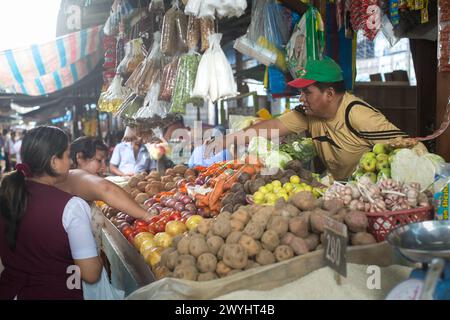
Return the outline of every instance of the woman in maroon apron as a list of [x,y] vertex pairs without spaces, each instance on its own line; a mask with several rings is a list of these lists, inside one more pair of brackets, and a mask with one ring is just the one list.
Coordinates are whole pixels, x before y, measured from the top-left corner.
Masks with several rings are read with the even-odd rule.
[[67,135],[60,129],[53,127],[39,127],[28,131],[23,140],[21,154],[23,163],[17,165],[16,170],[5,176],[0,185],[0,257],[5,268],[0,277],[0,299],[83,299],[81,280],[91,283],[98,281],[102,268],[101,261],[98,256],[90,225],[89,206],[82,200],[56,188],[55,185],[66,180],[70,169],[69,144]]

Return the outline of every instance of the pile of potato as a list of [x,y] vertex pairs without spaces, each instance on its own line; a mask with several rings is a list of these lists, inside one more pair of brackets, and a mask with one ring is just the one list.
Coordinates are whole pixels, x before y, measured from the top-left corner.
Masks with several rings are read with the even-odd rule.
[[196,178],[196,173],[194,170],[190,169],[183,165],[178,165],[173,168],[167,169],[164,176],[162,176],[156,171],[152,171],[148,174],[144,172],[131,177],[124,189],[126,191],[140,204],[142,204],[151,197],[163,191],[170,191],[177,188],[177,183],[181,180],[191,181]]
[[157,279],[168,277],[198,281],[206,281],[224,277],[252,268],[284,261],[309,252],[323,248],[324,238],[324,217],[327,216],[344,223],[349,227],[350,244],[359,245],[375,243],[374,237],[366,232],[368,221],[364,213],[343,208],[341,202],[332,200],[326,201],[318,200],[309,192],[299,192],[290,198],[288,203],[281,199],[273,206],[250,205],[241,207],[233,213],[223,212],[213,219],[205,219],[192,231],[174,238],[172,246],[163,251],[160,262],[153,270]]

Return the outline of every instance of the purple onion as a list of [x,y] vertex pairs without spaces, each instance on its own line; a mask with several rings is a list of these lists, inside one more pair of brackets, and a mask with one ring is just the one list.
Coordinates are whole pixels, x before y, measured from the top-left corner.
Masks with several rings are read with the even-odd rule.
[[199,178],[196,179],[195,182],[196,185],[203,185],[205,184],[205,180],[204,179],[199,177]]
[[181,202],[186,205],[187,204],[192,203],[192,199],[187,195],[183,195],[180,199]]
[[202,208],[197,208],[197,215],[199,215],[203,217],[205,217],[205,213],[206,214],[204,209]]
[[178,192],[177,192],[173,195],[173,199],[177,201],[179,201],[182,195],[182,193]]
[[129,226],[130,228],[131,226],[129,223],[125,222],[124,222],[122,223],[119,225],[118,224],[118,229],[122,232],[124,228]]
[[132,224],[133,224],[136,219],[133,217],[129,215],[127,215],[125,219],[127,223]]
[[185,210],[185,205],[181,202],[176,202],[174,206],[174,208],[175,210],[180,212]]
[[113,222],[116,227],[117,227],[123,223],[127,223],[125,219],[116,219],[115,222]]
[[160,203],[162,206],[166,206],[167,202],[169,199],[167,196],[163,196],[162,198],[161,196]]
[[189,211],[182,211],[181,213],[181,217],[183,218],[187,218],[191,216],[193,214]]
[[155,204],[156,202],[157,201],[153,198],[151,198],[147,200],[144,202],[145,207],[146,206],[151,206]]
[[194,204],[190,203],[191,204],[186,204],[185,207],[185,209],[192,213],[193,214],[195,214],[197,212],[197,208]]
[[151,214],[155,215],[159,215],[159,210],[156,208],[153,207],[151,208],[147,211]]
[[166,207],[174,208],[175,205],[177,201],[175,199],[171,199],[166,202]]

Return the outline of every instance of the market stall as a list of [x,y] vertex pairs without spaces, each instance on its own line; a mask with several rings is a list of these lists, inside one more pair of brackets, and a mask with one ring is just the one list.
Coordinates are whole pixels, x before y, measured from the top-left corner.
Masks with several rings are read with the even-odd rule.
[[[297,290],[307,290],[308,277],[334,277],[333,282],[322,283],[337,292],[346,286],[362,286],[364,268],[377,265],[391,281],[382,294],[372,295],[365,293],[352,298],[384,299],[395,285],[409,278],[415,260],[409,261],[384,240],[398,227],[431,220],[448,221],[448,199],[449,165],[441,156],[428,152],[421,142],[436,138],[446,130],[447,120],[438,132],[424,138],[399,138],[372,145],[360,158],[352,176],[340,182],[329,174],[316,172],[312,161],[317,153],[313,139],[300,135],[292,135],[278,142],[267,140],[261,136],[251,139],[243,156],[230,161],[216,161],[208,167],[178,164],[171,168],[140,173],[120,183],[122,188],[153,216],[149,221],[137,219],[104,204],[102,211],[107,219],[103,234],[104,250],[110,262],[112,283],[125,291],[129,299],[196,299],[233,298],[233,292],[248,290],[270,291],[298,281]],[[146,5],[133,6],[130,1],[115,1],[104,29],[105,62],[103,75],[104,85],[98,106],[101,111],[111,113],[148,140],[156,138],[161,142],[149,145],[149,154],[158,161],[169,148],[160,131],[173,122],[176,116],[185,115],[187,103],[203,109],[207,103],[217,103],[238,96],[238,86],[222,42],[231,35],[220,29],[220,20],[233,20],[246,15],[250,18],[244,34],[234,38],[234,49],[265,66],[265,86],[271,98],[297,95],[285,83],[304,74],[307,63],[334,54],[342,68],[346,88],[351,90],[354,78],[352,41],[359,30],[370,40],[381,31],[394,42],[393,26],[404,32],[402,14],[421,15],[418,24],[428,23],[426,4],[412,8],[407,3],[377,2],[375,8],[384,5],[381,25],[373,28],[364,22],[372,17],[365,13],[372,3],[367,1],[338,1],[329,8],[302,5],[299,12],[287,9],[275,1],[248,1],[207,2],[191,1],[151,1]],[[256,115],[228,119],[229,128],[237,130],[277,116],[260,110]],[[445,6],[440,4],[440,26],[445,27]],[[440,56],[440,68],[446,70],[445,49]],[[318,294],[305,295],[300,298],[327,298]],[[331,19],[337,25],[330,29]],[[444,32],[439,41],[446,41]]]

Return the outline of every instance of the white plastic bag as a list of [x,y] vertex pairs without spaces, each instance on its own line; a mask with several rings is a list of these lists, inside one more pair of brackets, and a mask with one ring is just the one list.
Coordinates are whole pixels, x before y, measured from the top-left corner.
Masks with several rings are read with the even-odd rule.
[[82,282],[83,288],[83,295],[85,300],[123,300],[125,296],[125,292],[114,287],[110,282],[105,268],[103,268],[102,271],[101,276],[99,281],[93,284],[86,283],[85,281]]
[[227,59],[220,46],[220,41],[222,37],[222,34],[212,34],[209,38],[210,47],[206,51],[202,57],[199,67],[192,96],[197,97],[208,98],[214,102],[221,98],[236,96],[237,94],[237,85],[236,85],[231,67]]
[[200,11],[200,8],[202,4],[202,0],[189,0],[186,6],[185,7],[185,14],[188,15],[198,16]]

